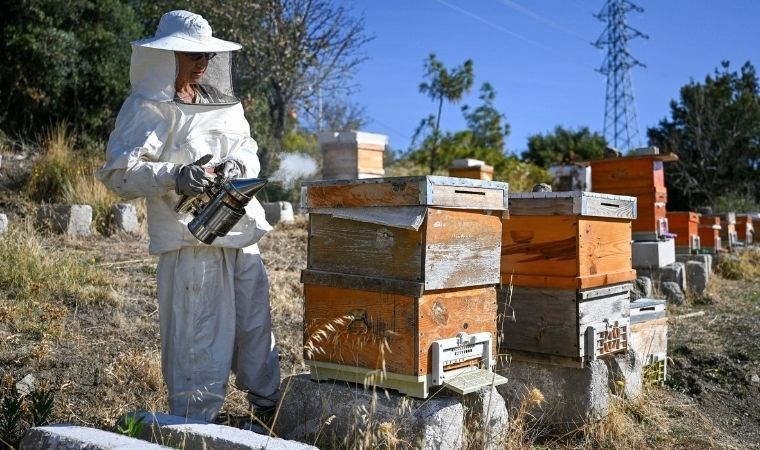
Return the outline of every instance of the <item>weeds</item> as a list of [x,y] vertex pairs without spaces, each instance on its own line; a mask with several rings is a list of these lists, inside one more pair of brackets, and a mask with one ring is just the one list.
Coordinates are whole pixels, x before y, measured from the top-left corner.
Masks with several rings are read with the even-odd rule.
[[122,423],[117,424],[116,431],[121,434],[130,437],[135,438],[140,438],[144,424],[144,417],[141,416],[139,417],[134,414],[127,414],[123,419]]
[[17,448],[27,430],[31,427],[47,425],[52,416],[54,401],[54,394],[51,390],[43,389],[37,389],[27,393],[19,392],[12,377],[6,376],[2,381],[0,388],[0,448],[7,449]]

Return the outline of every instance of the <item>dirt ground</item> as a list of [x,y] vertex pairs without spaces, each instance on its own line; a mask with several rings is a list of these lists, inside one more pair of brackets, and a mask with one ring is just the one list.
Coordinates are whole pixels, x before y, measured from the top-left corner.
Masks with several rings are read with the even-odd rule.
[[[69,307],[62,334],[56,338],[18,333],[0,321],[0,379],[17,381],[29,374],[56,393],[53,420],[110,429],[124,413],[141,409],[166,411],[166,395],[160,372],[157,306],[155,295],[155,258],[147,254],[146,237],[122,236],[95,236],[80,240],[54,238],[53,243],[112,273],[116,301],[96,306]],[[728,281],[715,276],[708,296],[694,304],[670,308],[669,360],[669,379],[665,386],[648,388],[647,409],[652,415],[644,418],[640,409],[631,414],[646,448],[760,448],[760,280]],[[306,371],[301,353],[303,301],[299,276],[306,263],[306,221],[301,218],[295,225],[279,226],[261,241],[261,250],[270,276],[274,331],[280,350],[283,377]],[[0,182],[0,212],[7,213],[12,224],[32,215],[34,206],[20,200],[13,180],[5,176]],[[225,409],[233,413],[242,411],[245,405],[243,394],[232,389]],[[580,440],[550,440],[552,448],[594,447]],[[12,301],[0,285],[0,302]],[[694,312],[705,314],[680,318]]]

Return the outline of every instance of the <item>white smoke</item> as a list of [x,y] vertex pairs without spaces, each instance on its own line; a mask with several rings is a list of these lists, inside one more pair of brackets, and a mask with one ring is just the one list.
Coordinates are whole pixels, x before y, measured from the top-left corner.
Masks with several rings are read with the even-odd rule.
[[316,173],[318,169],[317,162],[309,156],[303,153],[290,153],[281,155],[279,167],[269,178],[269,181],[280,182],[285,189],[291,188],[296,181],[310,176]]

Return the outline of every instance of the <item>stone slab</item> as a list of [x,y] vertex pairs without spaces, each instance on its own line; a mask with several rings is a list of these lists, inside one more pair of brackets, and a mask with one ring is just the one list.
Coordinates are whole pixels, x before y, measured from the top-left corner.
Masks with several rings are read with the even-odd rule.
[[614,355],[605,359],[608,371],[608,382],[611,392],[630,400],[634,400],[640,396],[642,392],[643,376],[643,362],[632,348],[626,352]]
[[181,443],[183,450],[203,450],[207,449],[224,450],[316,450],[316,448],[307,444],[275,437],[266,436],[250,431],[223,425],[161,413],[145,412],[134,413],[138,418],[142,417],[143,427],[141,437],[148,441],[165,444],[173,447]]
[[686,283],[690,291],[699,295],[703,294],[706,290],[708,284],[710,272],[709,266],[702,262],[696,261],[687,261],[685,264],[685,269]]
[[53,232],[67,234],[70,238],[85,237],[91,235],[92,210],[91,206],[87,205],[44,204],[38,208],[36,218],[38,227],[51,229]]
[[634,241],[632,244],[632,264],[634,268],[661,268],[676,262],[675,249],[675,243],[674,239],[665,239],[667,240],[649,241]]
[[127,233],[136,233],[139,229],[139,223],[137,215],[137,211],[135,205],[128,203],[120,203],[111,206],[111,213],[113,216],[113,222],[116,230]]
[[143,449],[147,450],[156,449],[168,449],[172,447],[162,446],[119,434],[92,428],[63,424],[32,428],[26,433],[19,447],[20,450],[54,449],[59,450],[114,450]]

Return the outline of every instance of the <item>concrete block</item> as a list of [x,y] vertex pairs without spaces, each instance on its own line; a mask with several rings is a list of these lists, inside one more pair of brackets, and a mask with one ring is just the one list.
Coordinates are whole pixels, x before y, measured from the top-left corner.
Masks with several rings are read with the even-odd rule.
[[388,442],[407,443],[409,447],[424,449],[458,449],[463,445],[465,436],[465,410],[460,396],[448,396],[442,391],[426,400],[421,400],[404,396],[392,391],[379,388],[375,391],[352,383],[332,381],[312,381],[307,373],[289,377],[284,380],[282,391],[286,393],[280,403],[277,421],[274,427],[275,432],[284,438],[314,443],[321,448],[353,448],[360,445],[361,435],[372,433]]
[[172,448],[151,443],[119,434],[97,429],[64,424],[31,428],[25,435],[19,447],[20,450],[54,449],[59,450],[114,450],[143,449],[147,450],[156,449],[167,449]]
[[271,225],[278,223],[294,223],[294,213],[292,204],[290,202],[282,201],[268,203],[266,202],[262,202],[262,207],[264,208],[266,219]]
[[461,397],[465,408],[465,421],[468,437],[467,441],[470,446],[484,449],[493,450],[503,448],[502,443],[508,431],[508,413],[505,400],[495,387],[487,387]]
[[112,205],[111,212],[115,229],[118,231],[129,233],[136,233],[139,229],[139,225],[136,208],[133,204],[125,203],[121,203]]
[[704,264],[708,271],[708,280],[709,282],[709,277],[712,273],[714,268],[714,262],[717,260],[710,254],[695,254],[693,255],[677,255],[677,262],[685,263],[689,261],[695,261],[700,262]]
[[632,244],[632,264],[634,268],[658,268],[666,266],[675,262],[675,243],[674,239],[665,239],[667,240],[649,241],[634,241]]
[[[303,443],[259,434],[246,430],[162,413],[138,412],[135,416],[144,418],[141,438],[146,440],[188,450],[203,450],[207,449],[224,450],[248,450],[252,449],[283,450],[317,450],[316,447]],[[176,446],[181,444],[181,448]]]
[[679,285],[674,282],[666,281],[661,283],[660,288],[668,303],[679,305],[684,303],[685,299],[685,295],[683,291]]
[[705,263],[697,261],[689,261],[685,263],[685,274],[687,282],[686,283],[690,291],[696,294],[703,294],[706,290],[709,278],[709,270]]
[[6,232],[7,232],[9,222],[6,214],[0,214],[0,235],[5,233]]
[[536,387],[543,395],[544,402],[529,409],[530,413],[560,429],[573,430],[588,422],[605,417],[609,411],[610,397],[608,368],[602,360],[591,361],[585,368],[574,368],[542,364],[523,361],[513,360],[502,367],[497,367],[497,371],[509,378],[509,382],[497,388],[511,408],[517,408],[529,390]]
[[72,238],[89,236],[91,234],[92,208],[88,205],[44,204],[38,208],[36,217],[38,226],[43,228],[47,228],[57,233],[63,233]]
[[642,392],[643,362],[632,348],[626,352],[614,355],[604,360],[608,370],[608,381],[611,392],[630,400],[635,400]]

